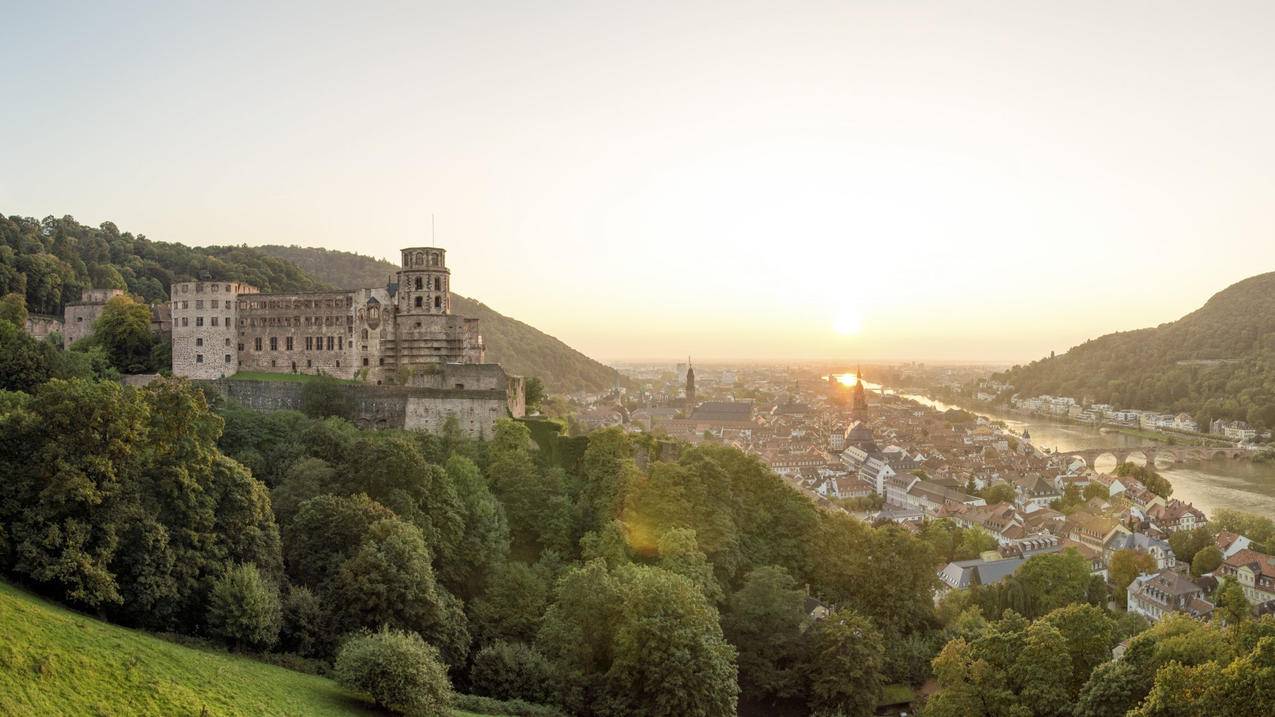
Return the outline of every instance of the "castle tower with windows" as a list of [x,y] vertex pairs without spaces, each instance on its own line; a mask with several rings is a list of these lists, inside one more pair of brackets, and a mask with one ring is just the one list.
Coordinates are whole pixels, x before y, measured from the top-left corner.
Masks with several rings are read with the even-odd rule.
[[398,277],[398,307],[400,316],[435,315],[450,313],[450,270],[446,267],[445,250],[440,248],[411,247],[401,250],[402,261]]

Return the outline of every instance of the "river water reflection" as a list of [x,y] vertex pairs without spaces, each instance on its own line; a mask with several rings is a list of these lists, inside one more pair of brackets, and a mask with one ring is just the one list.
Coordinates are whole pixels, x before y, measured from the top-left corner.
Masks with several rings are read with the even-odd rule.
[[[1226,459],[1177,465],[1156,469],[1173,484],[1175,497],[1195,505],[1210,515],[1220,509],[1231,509],[1275,518],[1275,463],[1262,464]],[[1005,423],[1014,432],[1028,431],[1033,444],[1042,449],[1050,448],[1061,451],[1138,446],[1150,444],[1147,440],[1118,433],[1104,433],[1095,427],[1060,422],[1037,416],[1029,416],[978,407],[974,412]],[[959,407],[919,395],[899,393],[899,395],[939,410],[946,410]],[[1114,465],[1114,459],[1106,463],[1099,462],[1097,468],[1110,470]],[[865,381],[865,389],[881,391],[878,385]],[[841,379],[844,383],[853,383],[853,374]]]

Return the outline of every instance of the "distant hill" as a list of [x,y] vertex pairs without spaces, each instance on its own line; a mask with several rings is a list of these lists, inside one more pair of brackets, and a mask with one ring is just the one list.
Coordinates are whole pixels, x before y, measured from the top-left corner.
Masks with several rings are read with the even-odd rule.
[[1085,342],[1056,357],[1039,360],[997,375],[1023,395],[1049,394],[1075,397],[1131,408],[1191,413],[1202,424],[1216,418],[1245,420],[1260,427],[1275,427],[1275,271],[1245,279],[1214,295],[1203,307],[1173,322],[1155,327],[1111,334]]
[[[549,391],[603,390],[616,384],[617,371],[590,358],[557,339],[544,333],[525,323],[499,313],[478,301],[453,293],[453,309],[456,314],[480,319],[480,330],[487,346],[487,359],[501,364],[512,373],[540,377]],[[398,270],[397,264],[350,252],[292,246],[267,245],[254,248],[267,255],[290,262],[318,281],[343,288],[381,286]]]

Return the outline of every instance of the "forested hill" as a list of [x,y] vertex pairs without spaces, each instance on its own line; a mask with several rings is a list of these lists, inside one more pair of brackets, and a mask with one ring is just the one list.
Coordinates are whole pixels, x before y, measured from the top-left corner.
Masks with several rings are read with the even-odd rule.
[[[611,387],[616,382],[616,371],[592,359],[557,339],[527,324],[497,312],[479,301],[453,293],[453,311],[461,315],[480,319],[480,330],[486,342],[488,360],[499,363],[514,374],[541,377],[549,391],[600,390]],[[350,252],[292,246],[267,245],[255,248],[268,255],[291,262],[311,276],[327,284],[348,288],[382,286],[399,267],[390,262]]]
[[1024,395],[1050,394],[1084,398],[1125,407],[1190,413],[1202,424],[1215,418],[1241,419],[1262,427],[1275,427],[1275,271],[1244,279],[1213,296],[1204,306],[1176,321],[1151,328],[1110,334],[1080,345],[1059,356],[1016,367],[998,376]]
[[37,219],[0,214],[0,295],[14,292],[25,295],[29,312],[60,315],[65,304],[79,300],[83,288],[121,288],[150,302],[166,300],[169,286],[176,281],[197,279],[245,281],[266,291],[296,291],[323,288],[317,281],[290,263],[246,247],[191,248],[181,244],[152,241],[143,236],[121,231],[109,221],[96,228],[78,223],[73,217]]

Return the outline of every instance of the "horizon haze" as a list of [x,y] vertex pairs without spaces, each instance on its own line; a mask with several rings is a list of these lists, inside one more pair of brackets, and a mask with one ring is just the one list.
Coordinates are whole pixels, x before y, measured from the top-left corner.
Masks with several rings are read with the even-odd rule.
[[1237,280],[1275,269],[1270,167],[1275,161],[1275,48],[1266,37],[1275,9],[1264,3],[1232,3],[1224,15],[1192,3],[804,3],[781,5],[687,2],[605,7],[576,1],[535,7],[476,1],[464,4],[207,6],[176,4],[111,8],[55,3],[11,7],[1,86],[16,108],[0,118],[9,171],[0,180],[0,212],[28,216],[63,215],[183,244],[299,244],[395,258],[399,247],[431,242],[431,214],[457,280],[456,289],[604,361],[631,361],[690,355],[707,360],[831,360],[1025,363],[1106,333],[1173,322]]

